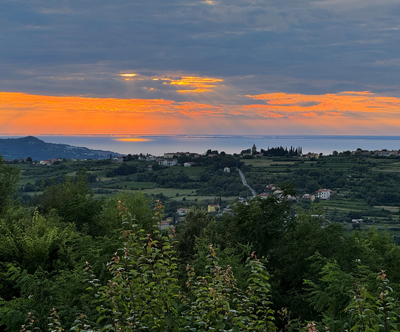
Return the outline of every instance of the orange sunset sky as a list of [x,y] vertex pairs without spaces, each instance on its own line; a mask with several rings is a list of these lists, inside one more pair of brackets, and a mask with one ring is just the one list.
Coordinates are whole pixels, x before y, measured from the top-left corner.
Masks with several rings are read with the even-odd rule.
[[0,11],[5,14],[1,22],[4,28],[0,53],[0,135],[91,134],[164,134],[313,135],[399,135],[400,123],[400,25],[396,13],[400,8],[399,3],[393,0],[344,2],[340,0],[300,1],[287,6],[282,2],[250,1],[230,1],[174,0],[156,3],[123,0],[113,3],[70,2],[62,3],[39,0],[25,5],[13,0],[5,0],[0,5]]
[[33,133],[48,134],[58,133],[67,135],[76,134],[153,134],[158,133],[169,134],[182,133],[227,134],[234,133],[245,134],[251,131],[258,134],[274,134],[287,133],[289,128],[293,132],[306,132],[318,134],[364,134],[368,132],[384,134],[395,134],[400,125],[398,114],[400,105],[400,98],[376,95],[370,92],[352,92],[347,91],[335,94],[311,95],[281,93],[271,93],[245,96],[251,103],[244,105],[210,104],[191,101],[177,102],[173,100],[156,99],[91,98],[75,96],[64,97],[0,92],[0,132],[27,134]]

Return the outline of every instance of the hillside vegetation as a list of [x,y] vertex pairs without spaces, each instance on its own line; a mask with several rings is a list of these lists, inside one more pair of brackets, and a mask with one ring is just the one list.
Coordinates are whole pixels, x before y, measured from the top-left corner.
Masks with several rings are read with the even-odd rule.
[[[63,180],[51,182],[36,193],[28,206],[15,199],[19,169],[0,163],[0,329],[11,331],[247,331],[399,331],[400,248],[389,234],[374,230],[345,232],[341,223],[329,222],[323,218],[323,206],[311,204],[308,210],[297,208],[287,198],[294,195],[293,187],[284,188],[280,197],[272,195],[264,199],[257,198],[232,206],[232,213],[219,216],[208,213],[198,204],[190,208],[184,221],[173,228],[159,231],[164,215],[163,202],[140,191],[126,191],[107,197],[96,197],[91,187],[92,171],[69,172]],[[183,173],[181,183],[202,175]],[[244,165],[245,173],[257,173],[256,166]]]
[[114,152],[89,149],[85,147],[78,147],[65,144],[61,144],[47,143],[33,136],[27,136],[29,137],[14,138],[0,139],[0,154],[6,159],[12,160],[30,157],[31,159],[36,160],[56,158],[64,158],[68,159],[72,158],[81,159],[103,159],[109,157],[111,153],[114,156],[119,154]]
[[[385,227],[397,237],[400,224],[399,218],[400,186],[400,159],[396,157],[373,157],[344,153],[312,159],[288,156],[255,158],[251,156],[228,155],[221,153],[213,156],[184,156],[177,158],[181,165],[188,160],[195,163],[192,167],[175,166],[171,167],[161,166],[155,161],[136,160],[133,155],[122,163],[115,163],[111,160],[63,161],[50,166],[27,163],[15,163],[21,170],[21,177],[18,183],[19,197],[27,204],[35,194],[39,194],[48,186],[64,182],[66,176],[75,176],[85,167],[90,187],[96,198],[103,196],[109,197],[122,193],[131,193],[139,190],[152,197],[162,199],[167,217],[172,217],[177,208],[195,205],[199,202],[205,207],[209,204],[218,203],[225,207],[234,203],[241,197],[251,196],[250,191],[244,186],[236,169],[240,168],[244,173],[249,184],[259,194],[264,193],[268,184],[273,184],[277,187],[293,184],[296,190],[298,200],[292,203],[307,211],[311,208],[311,202],[302,199],[303,194],[313,194],[322,187],[336,192],[330,200],[316,200],[324,209],[324,216],[328,221],[346,223],[348,228],[356,227],[366,228],[371,225],[384,229]],[[351,225],[351,219],[363,219],[363,224]],[[229,167],[231,172],[224,172],[224,167]]]

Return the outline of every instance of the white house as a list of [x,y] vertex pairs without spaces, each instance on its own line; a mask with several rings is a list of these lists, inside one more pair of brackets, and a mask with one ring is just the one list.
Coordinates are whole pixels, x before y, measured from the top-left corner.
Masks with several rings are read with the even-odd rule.
[[320,198],[321,199],[328,200],[332,194],[333,192],[329,189],[319,189],[316,193],[316,197]]
[[168,166],[173,166],[177,165],[177,161],[176,159],[172,159],[168,160],[166,159],[162,159],[158,161],[159,165]]

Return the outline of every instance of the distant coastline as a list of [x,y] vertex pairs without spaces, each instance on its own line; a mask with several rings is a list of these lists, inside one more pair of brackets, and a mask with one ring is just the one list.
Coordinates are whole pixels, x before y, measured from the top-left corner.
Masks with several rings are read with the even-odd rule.
[[[48,143],[65,144],[97,150],[114,151],[123,154],[134,154],[147,153],[155,155],[162,155],[167,152],[183,151],[203,154],[209,149],[221,151],[228,153],[238,153],[242,150],[249,148],[254,144],[260,149],[266,149],[270,147],[302,147],[304,153],[321,153],[328,155],[335,151],[341,152],[346,151],[353,151],[359,148],[366,150],[400,150],[400,136],[348,135],[220,135],[198,134],[156,134],[152,135],[126,134],[106,134],[54,135],[43,134],[35,136]],[[27,136],[22,134],[7,135],[0,133],[0,138],[13,138]]]
[[328,139],[365,139],[372,140],[376,139],[387,140],[400,140],[400,135],[261,135],[257,134],[251,135],[228,135],[206,134],[127,134],[72,134],[68,135],[62,134],[52,134],[30,133],[26,134],[16,133],[0,133],[0,137],[24,137],[28,136],[43,137],[113,137],[111,138],[120,137],[169,137],[192,138],[257,138],[280,139],[284,138],[287,139],[321,139],[319,138]]

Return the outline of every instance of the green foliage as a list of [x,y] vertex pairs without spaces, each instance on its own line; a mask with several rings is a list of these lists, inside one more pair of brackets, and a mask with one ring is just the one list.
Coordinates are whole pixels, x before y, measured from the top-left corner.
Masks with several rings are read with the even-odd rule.
[[367,285],[363,284],[359,281],[354,282],[353,299],[345,310],[350,314],[354,321],[350,330],[351,331],[364,331],[369,332],[382,331],[386,332],[393,331],[398,331],[400,326],[397,321],[400,313],[400,306],[398,301],[391,296],[392,291],[393,291],[389,285],[389,281],[386,277],[385,271],[381,271],[376,278],[378,282],[377,289],[368,290]]
[[236,279],[233,274],[230,266],[223,268],[219,266],[215,250],[210,246],[210,252],[207,258],[208,264],[205,268],[205,276],[196,276],[195,269],[188,264],[187,269],[188,278],[187,285],[191,294],[185,300],[191,309],[185,314],[191,318],[189,324],[193,331],[275,331],[275,326],[273,322],[273,315],[274,311],[269,307],[271,303],[269,299],[270,292],[269,275],[262,263],[252,254],[252,257],[247,260],[246,266],[249,271],[247,289],[243,291],[237,287]]
[[96,224],[96,219],[100,213],[102,202],[101,200],[95,200],[89,190],[87,172],[84,170],[78,174],[76,181],[70,177],[66,177],[65,182],[61,184],[55,184],[45,189],[45,190],[40,200],[40,208],[41,212],[46,214],[55,209],[60,217],[66,222],[75,224],[78,230],[86,232],[91,235],[99,235],[98,228]]
[[304,281],[310,288],[310,292],[308,300],[316,311],[323,313],[324,321],[331,328],[335,330],[343,330],[348,327],[349,323],[347,315],[343,310],[348,304],[351,299],[350,289],[351,290],[355,279],[350,275],[342,271],[336,262],[327,262],[320,273],[321,277],[319,281],[318,285],[309,280]]
[[49,319],[48,328],[49,326],[48,332],[61,332],[65,330],[62,328],[60,320],[55,308],[53,308],[49,318],[48,316],[48,321]]
[[208,168],[207,172],[200,174],[200,181],[207,183],[198,189],[197,192],[200,195],[206,195],[229,196],[237,196],[242,191],[247,189],[243,185],[242,181],[238,172],[233,172],[227,173],[222,170],[223,167],[216,170]]
[[291,215],[291,203],[285,200],[281,201],[277,197],[273,196],[266,199],[256,198],[250,201],[248,205],[237,204],[235,208],[235,213],[232,217],[227,219],[225,223],[232,223],[235,225],[230,227],[235,234],[236,241],[243,244],[250,243],[252,247],[258,254],[267,255],[270,249],[276,245],[290,227],[293,219]]
[[[298,209],[295,215],[291,201],[274,197],[250,200],[249,205],[239,205],[233,209],[233,215],[212,218],[199,207],[191,208],[184,221],[174,230],[160,232],[158,226],[163,216],[163,208],[158,201],[154,210],[152,200],[140,192],[120,195],[108,200],[95,200],[89,189],[88,178],[84,171],[46,189],[39,209],[13,207],[11,193],[4,204],[0,220],[0,330],[17,331],[27,318],[23,331],[147,331],[341,331],[398,331],[400,277],[400,249],[389,235],[370,230],[344,234],[341,225],[327,222],[320,216],[325,213],[320,205],[307,204],[308,213]],[[214,181],[225,190],[225,181],[235,182],[236,174],[226,175],[216,168],[229,159],[217,157],[201,157],[202,168],[192,168],[193,173],[172,169],[160,170],[159,181],[178,181],[177,186],[200,184],[192,179],[201,177],[206,181]],[[320,159],[312,168],[302,163],[297,175],[301,181],[332,181],[335,174],[321,171],[326,159]],[[368,176],[369,170],[360,164],[347,167],[360,178]],[[253,255],[246,260],[252,250],[268,258],[268,274],[264,264]],[[144,175],[152,178],[158,172],[133,174],[129,179]],[[348,178],[342,169],[340,177],[352,186],[353,178]],[[82,277],[81,268],[85,261],[86,266],[86,274]],[[284,196],[292,193],[293,188],[286,187]],[[305,173],[303,165],[310,168]],[[220,174],[223,181],[216,181]]]
[[354,271],[350,273],[343,272],[336,262],[327,262],[320,273],[321,277],[318,285],[308,280],[304,282],[310,287],[310,302],[314,305],[315,309],[323,314],[323,322],[334,331],[341,331],[347,329],[351,331],[381,332],[398,331],[398,319],[400,312],[399,301],[392,296],[393,290],[389,285],[389,281],[386,277],[386,272],[382,271],[377,274],[372,273],[366,266],[358,265]]
[[154,218],[154,214],[151,207],[152,203],[152,199],[145,196],[141,191],[135,191],[137,192],[120,194],[116,197],[108,200],[104,205],[101,214],[99,222],[101,228],[104,234],[111,234],[113,229],[121,229],[124,220],[121,212],[122,202],[126,213],[130,214],[136,221],[139,228],[143,228],[148,233],[153,230]]
[[19,178],[19,171],[16,167],[7,166],[3,164],[3,159],[0,155],[0,214],[4,212],[11,200],[13,194],[15,190],[15,186]]
[[106,177],[113,177],[119,175],[127,175],[134,174],[137,172],[137,168],[135,165],[127,164],[129,163],[124,163],[118,167],[108,171],[107,170]]
[[[71,254],[67,244],[75,235],[73,226],[61,226],[55,217],[46,218],[40,215],[36,209],[32,215],[26,215],[22,207],[13,214],[11,212],[4,218],[0,220],[0,258],[1,262],[15,262],[24,269],[29,272],[33,272],[40,267],[48,271],[65,268],[69,263],[67,257]],[[14,220],[13,216],[21,218]]]
[[[9,212],[5,219],[0,219],[0,298],[3,302],[0,308],[0,326],[5,325],[11,331],[16,331],[23,321],[25,314],[29,311],[34,312],[39,318],[39,323],[43,326],[46,322],[42,317],[47,314],[52,305],[62,306],[61,303],[71,305],[74,300],[64,299],[73,294],[71,280],[67,271],[73,267],[73,257],[70,242],[76,238],[74,227],[61,225],[56,218],[45,218],[35,211],[32,216],[21,213],[22,208],[13,213]],[[24,218],[13,220],[12,216],[19,216]],[[63,291],[66,287],[70,288],[70,292]]]
[[[98,288],[98,308],[100,316],[97,321],[100,325],[100,330],[106,330],[110,329],[123,331],[132,330],[144,330],[171,331],[178,318],[178,313],[176,305],[176,301],[179,296],[176,274],[176,260],[169,236],[162,236],[156,227],[151,234],[147,234],[144,229],[139,229],[138,224],[132,224],[132,218],[124,204],[122,202],[120,207],[124,228],[122,232],[123,248],[114,254],[112,261],[107,265],[112,277],[106,285]],[[91,280],[94,288],[100,286],[97,279]],[[161,213],[161,207],[157,207],[156,214]]]
[[196,239],[202,236],[204,230],[210,221],[210,217],[205,209],[201,208],[200,206],[196,206],[189,209],[185,217],[185,221],[180,224],[176,227],[176,238],[177,242],[176,246],[178,253],[179,258],[185,266],[193,259],[196,252]]
[[[188,275],[187,290],[184,296],[180,291],[177,276],[176,254],[173,248],[173,234],[167,235],[161,234],[156,227],[150,235],[134,223],[126,208],[121,202],[121,215],[124,221],[121,236],[124,246],[114,254],[111,262],[106,265],[112,276],[104,286],[94,276],[88,263],[85,264],[86,275],[91,286],[87,289],[95,295],[96,300],[92,299],[91,304],[97,307],[98,313],[96,322],[90,323],[84,314],[79,314],[73,325],[71,330],[82,331],[144,331],[148,330],[161,331],[275,331],[270,299],[269,275],[264,266],[253,254],[247,261],[246,268],[248,272],[248,287],[244,290],[239,289],[230,267],[223,268],[219,266],[215,251],[210,246],[210,253],[207,258],[208,262],[205,271],[205,276],[196,277],[193,269],[188,265]],[[62,325],[55,309],[51,309],[47,331],[62,331]],[[41,326],[45,313],[36,311],[35,315],[39,319],[28,317],[32,326]],[[155,212],[156,222],[162,215],[162,206],[157,204]]]

